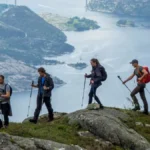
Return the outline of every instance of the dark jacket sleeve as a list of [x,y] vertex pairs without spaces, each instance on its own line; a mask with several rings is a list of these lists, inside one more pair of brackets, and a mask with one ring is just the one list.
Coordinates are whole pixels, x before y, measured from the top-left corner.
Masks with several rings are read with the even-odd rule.
[[37,85],[39,89],[40,87],[41,77],[39,77],[38,80],[38,84]]
[[52,89],[53,91],[54,85],[53,79],[49,76],[51,75],[47,75],[45,83],[46,88],[47,87],[49,87],[50,92]]
[[91,78],[92,76],[92,74],[90,74],[85,77],[87,78]]
[[49,86],[50,90],[52,90],[54,89],[54,83],[52,78],[50,77],[49,81],[50,79],[50,88]]

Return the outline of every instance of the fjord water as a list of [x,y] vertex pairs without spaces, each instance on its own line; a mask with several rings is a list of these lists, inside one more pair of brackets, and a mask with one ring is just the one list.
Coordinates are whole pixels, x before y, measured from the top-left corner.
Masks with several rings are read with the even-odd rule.
[[[105,66],[108,73],[108,80],[98,89],[97,93],[101,100],[104,105],[108,106],[124,108],[124,107],[131,108],[132,106],[130,102],[125,98],[130,97],[130,94],[124,86],[120,82],[117,77],[118,74],[124,79],[133,73],[133,68],[129,63],[132,59],[136,58],[140,60],[140,65],[150,65],[150,39],[150,29],[143,28],[139,27],[131,28],[121,28],[116,26],[116,22],[122,17],[113,16],[113,15],[91,12],[85,10],[85,0],[77,0],[73,1],[67,0],[54,0],[56,1],[48,0],[35,0],[29,1],[23,0],[19,0],[18,3],[20,5],[26,5],[38,13],[45,12],[49,12],[69,17],[73,16],[86,17],[93,20],[97,21],[101,27],[99,30],[90,31],[82,32],[64,32],[67,36],[68,40],[67,42],[75,47],[75,51],[71,54],[67,54],[56,58],[45,58],[48,59],[54,59],[60,61],[64,61],[66,64],[50,66],[42,65],[46,68],[49,73],[58,77],[68,83],[62,87],[55,89],[53,93],[52,102],[53,107],[54,111],[65,112],[71,112],[76,110],[81,109],[81,103],[83,88],[84,76],[83,78],[84,73],[89,73],[91,69],[89,60],[93,57],[100,59],[101,64]],[[22,93],[15,93],[12,98],[12,104],[14,116],[10,119],[13,121],[21,121],[26,117],[29,100],[30,92],[24,92]],[[85,69],[80,71],[65,65],[71,63],[76,63],[78,62],[86,62],[89,66]],[[34,91],[32,98],[30,115],[33,115],[36,103],[36,97],[37,91]],[[86,107],[88,102],[89,82],[87,81],[85,92],[84,107]],[[143,23],[148,23],[144,19],[134,18],[127,18],[133,20],[140,24]],[[135,80],[127,84],[132,89],[136,85]],[[150,96],[146,91],[146,95],[150,106]],[[41,113],[45,113],[47,112],[44,106]],[[148,84],[147,88],[150,90],[150,86]],[[139,100],[142,105],[141,99]]]

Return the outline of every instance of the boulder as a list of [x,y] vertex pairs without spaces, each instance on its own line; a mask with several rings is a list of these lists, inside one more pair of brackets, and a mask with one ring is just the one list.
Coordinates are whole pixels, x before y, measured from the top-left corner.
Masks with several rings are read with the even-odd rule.
[[32,138],[33,139],[29,138],[24,138],[15,136],[11,136],[7,134],[1,133],[0,134],[0,149],[3,150],[84,150],[84,149],[78,146],[71,145],[67,145],[58,143],[52,141],[36,139]]
[[83,128],[89,131],[100,138],[102,138],[102,139],[110,142],[115,145],[118,145],[126,149],[137,150],[148,150],[150,147],[150,143],[143,137],[133,130],[128,128],[123,122],[127,121],[130,117],[125,113],[122,111],[118,109],[105,108],[104,110],[82,110],[69,114],[68,113],[69,122],[70,124],[77,123]]
[[[58,119],[62,117],[68,113],[64,113],[54,112],[54,119]],[[48,114],[44,114],[40,116],[39,119],[39,120],[44,119],[48,119]],[[22,123],[26,123],[27,122],[34,117],[29,117],[25,119]]]

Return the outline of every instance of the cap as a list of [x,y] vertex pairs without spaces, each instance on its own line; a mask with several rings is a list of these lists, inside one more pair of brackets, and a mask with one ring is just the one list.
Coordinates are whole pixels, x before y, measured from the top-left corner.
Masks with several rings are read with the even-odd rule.
[[139,60],[135,59],[131,61],[130,64],[134,64],[137,63],[138,65],[138,61]]

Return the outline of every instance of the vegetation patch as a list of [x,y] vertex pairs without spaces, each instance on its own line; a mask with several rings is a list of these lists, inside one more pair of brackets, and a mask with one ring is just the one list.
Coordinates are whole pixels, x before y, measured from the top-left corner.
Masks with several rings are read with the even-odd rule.
[[90,20],[85,18],[73,17],[72,19],[71,17],[67,23],[67,26],[70,28],[74,29],[76,31],[83,31],[90,30],[99,29],[100,27],[97,23],[96,21]]
[[126,122],[125,123],[127,126],[133,129],[138,133],[144,137],[150,142],[150,115],[146,115],[141,113],[142,112],[135,112],[128,110],[124,110],[124,112],[125,112],[129,115],[131,119],[130,119]]

